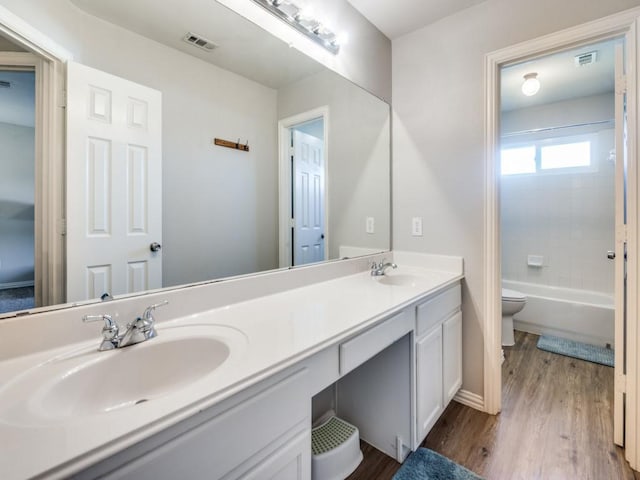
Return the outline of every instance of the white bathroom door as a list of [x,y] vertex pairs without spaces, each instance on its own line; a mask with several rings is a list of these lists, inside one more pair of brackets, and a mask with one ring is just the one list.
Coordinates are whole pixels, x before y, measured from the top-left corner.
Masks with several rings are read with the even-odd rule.
[[[627,280],[626,269],[627,259],[627,125],[626,104],[627,100],[624,55],[624,46],[621,41],[615,48],[615,197],[615,248],[613,252],[614,265],[614,302],[615,306],[614,321],[614,340],[615,344],[614,373],[614,441],[617,445],[624,446],[625,424],[626,358],[626,324]],[[612,258],[611,251],[608,258]]]
[[293,148],[293,217],[294,221],[293,234],[293,265],[301,265],[325,260],[324,206],[325,188],[324,146],[323,141],[313,136],[297,130],[292,130]]
[[69,62],[67,66],[67,164],[66,168],[67,244],[67,301],[71,302],[97,298],[106,293],[113,295],[137,292],[162,287],[161,243],[162,239],[162,208],[161,92],[77,63]]

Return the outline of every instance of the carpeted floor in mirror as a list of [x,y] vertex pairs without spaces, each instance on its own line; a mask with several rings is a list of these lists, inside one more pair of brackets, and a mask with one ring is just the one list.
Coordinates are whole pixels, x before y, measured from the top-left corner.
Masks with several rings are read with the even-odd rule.
[[34,298],[34,287],[18,287],[20,288],[15,288],[0,290],[0,313],[29,309],[35,307]]

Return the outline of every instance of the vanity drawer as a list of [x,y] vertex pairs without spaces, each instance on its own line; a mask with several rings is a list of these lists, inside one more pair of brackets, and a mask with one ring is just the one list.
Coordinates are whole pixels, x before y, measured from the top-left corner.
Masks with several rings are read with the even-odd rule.
[[408,310],[404,311],[384,321],[380,324],[353,338],[345,342],[340,345],[340,375],[344,375],[392,344],[407,333],[412,330],[412,320]]
[[461,303],[461,287],[459,283],[417,306],[416,311],[416,336],[419,337],[430,330],[433,326],[444,320],[451,313],[458,309]]

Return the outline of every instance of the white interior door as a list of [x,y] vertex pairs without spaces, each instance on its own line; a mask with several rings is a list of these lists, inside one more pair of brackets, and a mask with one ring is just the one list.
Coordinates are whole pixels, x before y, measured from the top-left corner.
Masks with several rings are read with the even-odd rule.
[[324,149],[323,140],[297,130],[292,130],[293,150],[293,203],[293,266],[322,261],[325,259],[324,208],[325,184]]
[[161,208],[162,159],[161,144],[161,92],[74,62],[68,62],[67,86],[67,301],[79,301],[99,297],[106,292],[115,295],[162,287],[162,270],[160,246],[162,241]]
[[626,202],[627,154],[627,145],[626,84],[624,68],[624,45],[620,43],[615,46],[615,76],[616,80],[615,103],[616,158],[615,165],[615,248],[614,252],[615,270],[614,290],[615,294],[615,332],[614,337],[615,345],[614,374],[615,378],[614,397],[614,443],[624,447],[625,421],[624,415],[625,407],[626,373],[626,311],[627,291],[626,272],[627,250],[627,206]]

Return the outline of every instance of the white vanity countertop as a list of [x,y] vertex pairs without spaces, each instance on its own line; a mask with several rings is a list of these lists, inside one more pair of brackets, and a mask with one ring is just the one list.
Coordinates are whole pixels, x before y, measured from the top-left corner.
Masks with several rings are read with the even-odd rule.
[[[219,308],[158,324],[158,341],[163,335],[163,330],[184,324],[217,325],[230,332],[238,346],[225,363],[213,373],[175,391],[131,408],[127,407],[104,413],[45,418],[31,417],[22,413],[33,400],[27,392],[22,395],[15,385],[22,375],[55,357],[78,350],[85,355],[118,355],[128,349],[143,348],[148,342],[115,352],[95,352],[100,334],[90,343],[85,342],[0,362],[0,437],[2,441],[0,452],[0,477],[4,480],[23,479],[41,475],[47,478],[63,478],[196,413],[319,351],[369,327],[393,312],[462,278],[459,272],[436,271],[402,265],[396,270],[388,271],[388,278],[404,275],[405,279],[396,284],[372,277],[368,271]],[[19,394],[7,395],[12,387]]]

